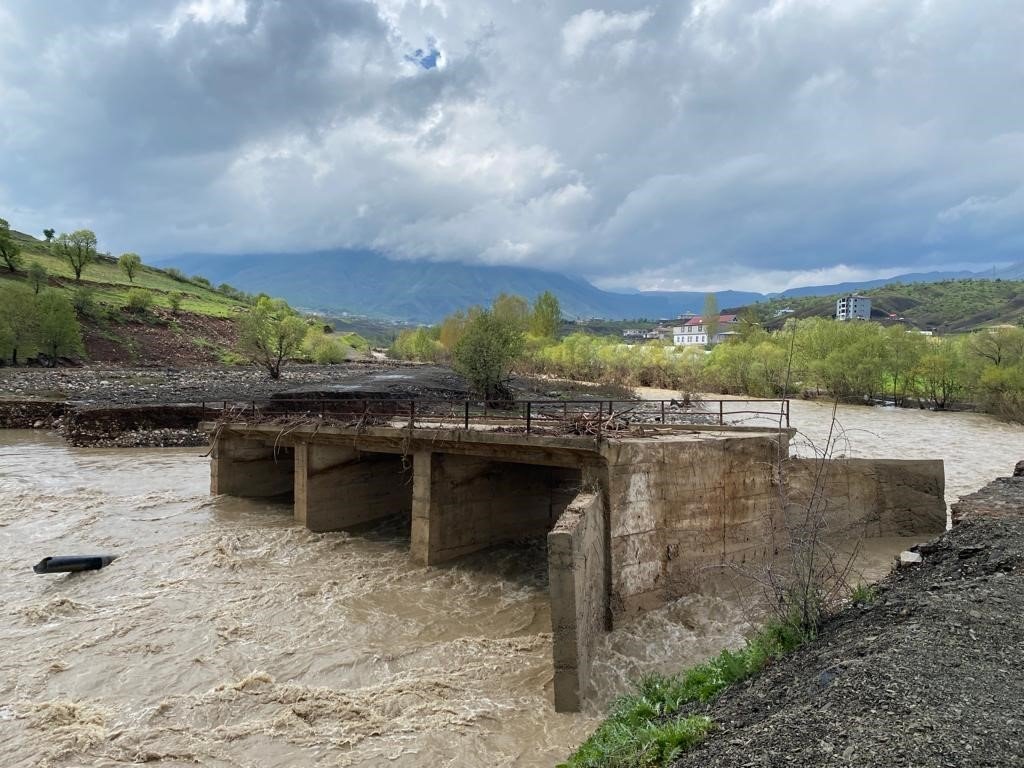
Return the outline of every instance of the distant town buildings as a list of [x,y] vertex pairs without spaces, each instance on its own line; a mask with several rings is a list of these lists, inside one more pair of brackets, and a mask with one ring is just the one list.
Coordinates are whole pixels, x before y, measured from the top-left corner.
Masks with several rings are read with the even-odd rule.
[[717,333],[708,341],[708,328],[700,316],[690,317],[682,326],[673,327],[673,343],[678,346],[717,344],[736,334],[736,328],[739,322],[738,316],[733,314],[719,316]]
[[871,299],[867,297],[857,294],[853,294],[837,299],[835,316],[837,320],[843,321],[854,320],[869,320],[871,313]]
[[623,338],[630,341],[638,341],[655,340],[668,338],[671,332],[669,327],[659,326],[652,329],[625,329],[622,333]]

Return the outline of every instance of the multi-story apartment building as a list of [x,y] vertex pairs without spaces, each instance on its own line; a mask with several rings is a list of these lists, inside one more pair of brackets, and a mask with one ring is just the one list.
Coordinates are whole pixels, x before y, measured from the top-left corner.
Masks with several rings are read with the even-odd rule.
[[836,302],[836,310],[835,315],[837,320],[845,321],[859,319],[866,320],[870,318],[871,312],[871,299],[857,294],[853,294],[839,298]]

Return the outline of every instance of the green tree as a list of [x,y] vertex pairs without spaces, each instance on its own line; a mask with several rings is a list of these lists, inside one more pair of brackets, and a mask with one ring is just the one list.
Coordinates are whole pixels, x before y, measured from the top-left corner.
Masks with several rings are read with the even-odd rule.
[[15,272],[22,266],[21,248],[14,240],[12,236],[9,224],[5,219],[0,218],[0,258],[5,264],[10,272]]
[[52,228],[48,228],[43,230],[45,241],[48,245],[53,239],[56,231]]
[[318,364],[333,364],[345,362],[352,353],[352,349],[346,345],[342,338],[338,338],[335,334],[326,332],[323,325],[317,325],[308,328],[301,347],[303,354],[311,361]]
[[464,332],[470,319],[470,313],[458,311],[445,317],[440,326],[439,331],[439,342],[449,356]]
[[72,295],[72,305],[79,318],[86,318],[96,321],[102,320],[106,314],[104,307],[97,301],[95,290],[87,286],[81,286],[76,289]]
[[943,338],[921,357],[917,370],[919,385],[924,396],[930,400],[937,409],[944,409],[958,398],[966,388],[967,380],[967,365],[961,346],[956,339]]
[[27,273],[29,283],[32,287],[35,294],[38,294],[48,283],[49,277],[49,273],[42,265],[37,262],[33,261],[28,268]]
[[239,320],[239,350],[256,364],[266,368],[272,379],[279,379],[282,363],[297,352],[305,336],[307,328],[306,323],[284,301],[272,299],[264,296]]
[[526,299],[518,295],[502,293],[492,301],[492,314],[500,321],[506,323],[520,331],[525,331],[528,326],[530,315],[529,305]]
[[470,321],[453,351],[454,368],[466,378],[474,392],[491,402],[508,399],[508,392],[504,385],[513,365],[523,350],[525,341],[523,331],[510,320],[499,318],[494,312],[484,311]]
[[547,339],[552,339],[556,337],[561,323],[561,311],[560,304],[556,296],[549,291],[545,291],[535,298],[529,322],[529,330],[535,336]]
[[53,290],[45,290],[37,297],[38,313],[38,341],[40,348],[49,355],[51,365],[55,365],[59,357],[84,353],[80,328],[74,309],[69,300],[60,292]]
[[427,362],[438,362],[444,355],[444,350],[438,338],[439,328],[420,327],[415,329],[406,329],[399,334],[391,348],[391,355],[399,359]]
[[173,313],[177,314],[180,310],[183,301],[185,297],[183,293],[178,291],[174,291],[168,294],[168,301]]
[[701,319],[707,334],[707,342],[710,347],[714,342],[714,337],[718,334],[720,325],[720,312],[716,296],[712,293],[708,293],[705,297],[702,315]]
[[972,356],[988,362],[996,366],[1014,365],[1024,357],[1024,329],[1011,327],[1000,327],[982,330],[972,335],[968,344],[968,349]]
[[897,325],[886,328],[883,332],[885,347],[885,371],[889,384],[887,394],[891,393],[895,405],[903,405],[907,396],[913,391],[916,369],[926,349],[928,342],[925,337],[914,331],[909,331],[901,326]]
[[81,280],[81,275],[86,266],[95,260],[97,253],[97,237],[91,230],[75,230],[72,234],[63,233],[54,240],[54,248],[57,255],[67,261],[74,273],[76,282]]
[[128,278],[132,284],[134,281],[134,277],[142,263],[141,257],[135,253],[129,252],[121,255],[118,260],[118,265]]
[[127,292],[126,307],[129,311],[137,313],[143,313],[147,311],[152,307],[154,299],[150,291],[143,289],[132,289]]
[[12,365],[17,365],[20,353],[27,352],[36,342],[39,313],[34,292],[25,286],[16,284],[4,284],[0,298],[0,335],[3,339],[3,357],[10,359]]

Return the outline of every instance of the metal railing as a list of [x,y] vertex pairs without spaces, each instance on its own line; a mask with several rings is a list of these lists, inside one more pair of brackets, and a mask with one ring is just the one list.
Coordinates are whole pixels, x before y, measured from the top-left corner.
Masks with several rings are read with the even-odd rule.
[[520,400],[494,404],[473,400],[453,400],[410,398],[277,398],[269,400],[202,402],[203,418],[273,421],[313,418],[355,426],[441,427],[484,428],[505,428],[528,433],[595,434],[626,429],[634,426],[681,426],[694,425],[790,427],[790,403],[789,399],[709,400],[684,398],[660,400]]

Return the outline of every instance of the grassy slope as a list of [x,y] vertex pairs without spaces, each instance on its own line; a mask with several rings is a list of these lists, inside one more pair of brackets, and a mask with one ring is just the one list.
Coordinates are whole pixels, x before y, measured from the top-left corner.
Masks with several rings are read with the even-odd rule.
[[[18,232],[11,232],[21,247],[25,270],[33,262],[38,262],[51,274],[51,285],[73,293],[80,285],[94,289],[96,301],[119,309],[126,304],[128,291],[132,288],[142,288],[152,291],[154,298],[154,306],[170,308],[169,294],[175,292],[184,294],[181,311],[213,317],[232,317],[243,308],[244,304],[214,290],[191,282],[178,280],[165,272],[143,265],[131,283],[115,262],[102,257],[85,268],[80,283],[76,283],[70,265],[51,254],[44,242]],[[25,279],[24,271],[13,276],[4,268],[0,273],[0,281]]]
[[[893,284],[861,292],[873,300],[873,317],[882,319],[890,313],[895,313],[917,327],[947,333],[971,330],[982,326],[1005,323],[1016,324],[1024,321],[1024,281],[967,279],[969,280],[950,280],[933,283]],[[770,327],[781,325],[785,318],[773,318],[774,312],[782,308],[792,308],[795,317],[828,316],[833,315],[836,296],[821,297],[781,298],[752,305]]]
[[[130,282],[114,260],[101,257],[83,270],[81,282],[76,282],[70,265],[50,253],[45,242],[18,232],[11,232],[22,248],[23,267],[16,275],[0,268],[0,297],[5,286],[26,281],[26,269],[35,261],[46,268],[50,276],[50,287],[72,295],[81,287],[91,289],[96,302],[106,306],[108,318],[103,320],[82,319],[87,350],[91,359],[127,363],[217,362],[233,347],[233,319],[247,306],[241,302],[200,284],[175,278],[164,271],[143,265],[136,273],[134,283]],[[140,287],[151,292],[154,299],[153,310],[141,316],[124,311],[129,290]],[[184,295],[178,314],[170,313],[169,295],[175,291]]]

